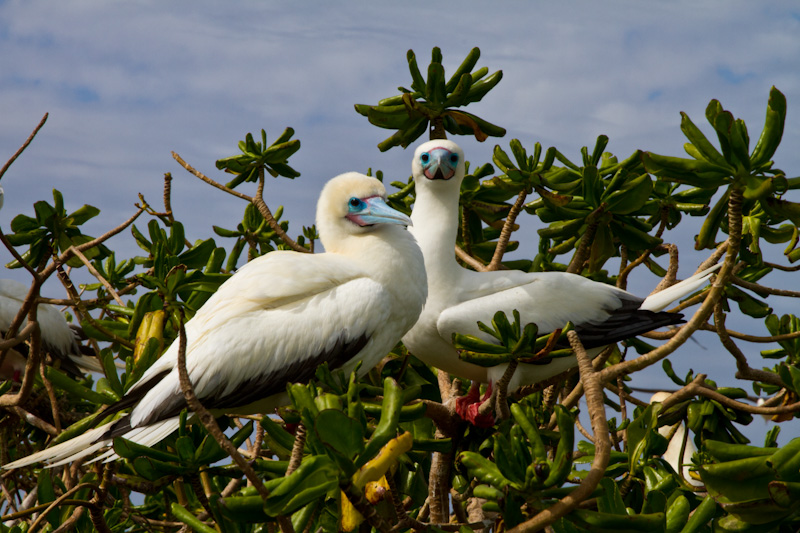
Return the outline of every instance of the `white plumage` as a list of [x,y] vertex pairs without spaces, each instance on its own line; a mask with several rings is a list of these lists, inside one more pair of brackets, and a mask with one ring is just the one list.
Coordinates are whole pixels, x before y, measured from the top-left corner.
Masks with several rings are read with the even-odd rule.
[[[683,442],[686,437],[686,428],[684,422],[680,422],[673,426],[662,426],[658,428],[659,434],[666,438],[673,433],[663,457],[666,462],[690,484],[694,486],[703,486],[702,482],[691,477],[690,472],[691,460],[697,449],[692,439],[687,437],[683,457],[680,452],[683,446]],[[666,392],[657,392],[651,398],[649,403],[662,402],[671,394]]]
[[[385,189],[377,179],[350,172],[332,179],[323,190],[317,208],[317,225],[326,254],[308,254],[286,251],[271,252],[246,264],[215,293],[187,324],[187,370],[200,402],[217,413],[264,413],[286,402],[286,383],[309,380],[322,362],[350,373],[360,361],[362,374],[374,366],[416,321],[427,294],[423,258],[413,236],[401,226],[410,224],[409,218],[385,205]],[[39,461],[68,462],[108,446],[112,438],[119,435],[147,446],[157,443],[178,427],[178,415],[185,405],[176,367],[178,347],[177,340],[109,412],[133,406],[129,415],[76,438],[5,466],[10,469]],[[110,450],[99,457],[111,460],[117,456]]]
[[[102,366],[98,358],[82,355],[77,341],[76,332],[71,328],[58,308],[50,304],[39,304],[37,314],[43,350],[61,361],[62,370],[76,377],[80,376],[80,368],[96,372],[102,372]],[[9,279],[0,279],[0,332],[5,333],[17,314],[28,294],[29,287],[17,281]],[[0,378],[11,379],[15,373],[21,373],[25,367],[25,358],[16,350],[8,353],[0,371]],[[26,317],[21,326],[28,322]]]
[[[555,272],[533,273],[510,271],[476,272],[460,267],[454,257],[454,246],[458,232],[460,188],[464,175],[464,154],[459,146],[449,140],[434,140],[417,147],[412,165],[416,197],[411,219],[415,223],[410,230],[417,239],[424,255],[430,295],[417,323],[403,338],[404,343],[414,355],[431,365],[457,376],[479,382],[495,382],[504,374],[507,365],[486,368],[462,361],[451,343],[453,333],[471,334],[490,342],[496,342],[492,337],[478,329],[477,322],[490,323],[496,311],[504,311],[510,318],[514,309],[520,312],[522,324],[536,323],[541,335],[562,327],[570,320],[575,325],[591,355],[599,354],[601,346],[679,321],[680,315],[652,312],[662,310],[670,303],[696,290],[704,284],[713,268],[643,300],[623,290],[573,274]],[[574,356],[555,359],[549,364],[520,364],[509,386],[511,391],[519,386],[544,381],[577,365]]]

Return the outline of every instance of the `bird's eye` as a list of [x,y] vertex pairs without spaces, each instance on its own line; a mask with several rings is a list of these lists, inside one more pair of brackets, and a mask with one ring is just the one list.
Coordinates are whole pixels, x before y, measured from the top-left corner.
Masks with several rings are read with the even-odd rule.
[[349,198],[348,204],[351,212],[356,211],[363,209],[365,205],[364,201],[356,197]]
[[422,154],[421,153],[420,159],[423,164],[428,162],[430,158],[430,155],[426,152]]
[[458,163],[458,160],[459,158],[457,153],[452,153],[450,157],[450,159],[451,163],[456,164]]

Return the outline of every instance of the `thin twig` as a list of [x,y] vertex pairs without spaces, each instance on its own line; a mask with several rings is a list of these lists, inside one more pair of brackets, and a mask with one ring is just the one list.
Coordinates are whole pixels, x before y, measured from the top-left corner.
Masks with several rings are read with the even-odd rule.
[[232,195],[249,202],[252,202],[252,197],[230,188],[206,176],[184,161],[175,151],[171,152],[173,158],[185,169],[196,177],[210,185]]
[[800,291],[796,291],[767,287],[751,282],[742,279],[734,275],[731,279],[732,283],[751,290],[758,293],[789,297],[800,298]]
[[[121,232],[129,226],[144,212],[143,208],[139,207],[136,212],[127,220],[115,228],[90,241],[74,247],[74,249],[82,252],[95,247]],[[48,277],[61,265],[66,263],[69,258],[73,255],[73,247],[70,247],[58,256],[57,260],[51,263],[41,271],[40,275],[44,280]]]
[[737,366],[736,378],[764,382],[781,387],[786,386],[778,375],[772,372],[764,371],[751,368],[748,363],[746,357],[736,345],[727,333],[725,329],[725,315],[723,310],[721,300],[714,306],[714,319],[717,332],[719,338],[724,347],[734,356]]
[[190,173],[206,183],[227,193],[254,204],[267,222],[272,230],[278,235],[280,239],[294,250],[300,252],[309,252],[309,250],[298,244],[286,234],[277,222],[269,209],[263,199],[263,189],[264,185],[263,166],[259,171],[259,183],[257,195],[252,197],[230,188],[206,176],[183,160],[176,152],[172,152],[173,158]]
[[280,225],[275,219],[272,213],[263,199],[264,177],[263,172],[263,166],[259,170],[259,184],[257,188],[257,194],[253,198],[253,202],[270,227],[283,242],[291,247],[295,251],[305,253],[309,253],[310,251],[296,242],[288,236]]
[[109,293],[119,305],[124,307],[125,303],[121,299],[114,288],[96,269],[82,252],[73,246],[69,247],[75,256],[79,258],[84,264],[92,275],[95,276],[108,291]]
[[48,507],[31,523],[28,529],[29,533],[33,533],[38,526],[46,517],[49,512],[59,506],[66,500],[70,499],[71,496],[77,492],[85,488],[90,488],[96,492],[100,491],[99,487],[91,483],[81,483],[66,492],[52,502],[50,502]]
[[4,165],[0,170],[0,180],[7,170],[22,153],[32,141],[35,137],[39,131],[44,125],[50,113],[45,113],[43,117],[33,131],[19,149],[12,156]]
[[603,213],[606,207],[606,203],[602,203],[586,217],[587,228],[582,237],[578,248],[568,266],[566,272],[571,273],[578,273],[583,269],[583,265],[589,256],[590,252],[600,221],[600,217]]

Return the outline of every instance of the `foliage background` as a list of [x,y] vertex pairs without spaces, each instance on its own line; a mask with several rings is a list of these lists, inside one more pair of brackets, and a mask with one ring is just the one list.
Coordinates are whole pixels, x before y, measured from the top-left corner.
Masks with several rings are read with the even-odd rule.
[[[305,147],[290,163],[304,174],[301,185],[271,187],[267,192],[271,203],[285,199],[295,232],[300,224],[311,223],[303,212],[313,210],[313,193],[324,180],[339,172],[368,164],[384,170],[393,179],[406,179],[409,154],[398,151],[391,157],[379,155],[372,146],[384,135],[368,136],[376,130],[352,124],[352,102],[369,102],[394,92],[386,83],[394,84],[406,78],[400,70],[380,72],[394,63],[398,48],[413,47],[424,57],[425,39],[413,39],[415,32],[434,32],[438,40],[443,24],[405,11],[390,19],[395,26],[405,21],[415,30],[391,32],[378,37],[337,13],[321,31],[325,53],[299,55],[303,45],[316,41],[307,24],[299,33],[280,35],[239,32],[238,19],[231,22],[238,30],[233,34],[220,33],[218,25],[202,27],[203,16],[180,13],[166,14],[157,20],[143,21],[133,13],[115,12],[122,19],[100,20],[99,37],[111,28],[115,46],[80,51],[86,63],[62,61],[54,70],[65,75],[60,84],[33,59],[19,73],[2,80],[13,90],[25,90],[26,96],[49,95],[48,103],[66,104],[69,122],[57,121],[61,127],[45,142],[38,152],[27,153],[23,161],[40,157],[44,161],[38,174],[35,168],[15,165],[3,183],[24,181],[24,191],[35,191],[34,198],[47,197],[51,185],[67,193],[67,212],[84,202],[99,204],[104,210],[104,217],[96,221],[103,229],[126,218],[135,195],[128,187],[144,192],[155,205],[160,195],[160,173],[174,164],[154,155],[156,148],[135,143],[143,137],[149,144],[162,135],[160,150],[174,149],[198,166],[230,153],[228,140],[267,124],[272,140],[285,124],[296,127]],[[569,157],[576,159],[580,145],[592,145],[597,133],[609,134],[612,142],[607,148],[620,156],[639,146],[660,153],[680,154],[677,118],[660,120],[654,109],[686,110],[702,128],[703,104],[711,97],[719,98],[727,108],[750,123],[753,136],[763,118],[763,96],[768,85],[775,82],[787,95],[791,106],[798,85],[783,75],[792,68],[791,60],[780,63],[781,55],[797,47],[780,32],[795,29],[799,19],[790,12],[736,12],[736,16],[752,16],[747,27],[732,23],[715,34],[706,27],[696,42],[682,38],[675,47],[656,49],[650,33],[642,35],[678,13],[670,9],[640,14],[650,24],[616,34],[613,25],[601,25],[608,12],[594,14],[590,9],[578,15],[592,26],[575,26],[539,12],[530,13],[532,21],[547,20],[546,31],[538,34],[530,50],[520,41],[505,46],[489,43],[495,54],[484,53],[480,63],[509,72],[520,69],[528,78],[508,77],[500,87],[514,86],[504,94],[499,90],[492,93],[493,106],[472,106],[470,110],[509,128],[509,138],[518,137],[529,147],[533,141],[556,146]],[[180,177],[172,194],[177,216],[204,236],[211,218],[218,224],[226,209],[215,209],[222,198],[202,193],[202,187],[179,189]],[[3,37],[15,45],[45,52],[43,65],[72,47],[88,44],[71,36],[32,32],[21,19],[8,27]],[[672,359],[681,376],[690,365],[697,371],[708,372],[722,384],[720,367],[714,365],[715,359],[730,367],[730,358],[702,352],[702,340],[695,354],[683,361]],[[775,46],[756,59],[751,52],[738,54],[733,46],[720,46],[721,36],[741,36]],[[154,70],[142,55],[151,44],[150,31],[161,25],[162,31],[156,41],[166,36],[177,56],[152,55]],[[796,143],[797,131],[790,113],[782,150],[775,162],[793,176],[797,161],[779,157]],[[198,108],[211,105],[216,94],[222,103],[209,115],[197,115],[183,96],[196,93],[208,101],[197,102]],[[461,141],[473,163],[488,161],[487,151],[494,143],[479,147],[473,141]],[[24,194],[7,187],[7,199],[14,206],[5,213],[25,211]],[[193,48],[188,37],[197,33],[221,44],[218,49]],[[374,47],[365,58],[364,46],[383,41],[385,37],[401,39],[387,46],[383,57],[372,57],[381,47]],[[681,88],[699,80],[708,81],[708,94],[700,91],[683,94]],[[533,256],[536,224],[528,224],[531,232],[522,251],[525,256]],[[291,104],[301,109],[310,101],[314,103],[308,115],[301,112],[303,129],[295,122]],[[259,69],[259,60],[247,65],[246,60],[259,56],[263,48],[276,56]],[[646,293],[655,281],[647,277],[630,286],[635,292]],[[583,30],[587,38],[582,49],[573,48],[572,32]],[[736,98],[747,100],[760,101],[760,110],[749,114]],[[671,44],[693,25],[674,22]],[[486,42],[461,35],[453,48],[470,43],[487,48]],[[780,19],[755,31],[751,22],[782,15]],[[166,79],[181,89],[171,94],[159,90]],[[299,58],[286,60],[286,43],[298,43],[292,50]],[[691,242],[691,235],[670,235],[670,240],[680,243]],[[431,42],[444,46],[447,59],[462,57],[437,40]],[[492,34],[514,38],[505,28],[495,27]],[[64,24],[73,13],[50,13]],[[559,86],[549,75],[550,71],[567,79]],[[243,130],[236,118],[238,110],[249,116],[240,122],[247,125]],[[782,309],[774,297],[770,301],[779,314],[794,309]],[[225,48],[232,43],[237,57],[225,55]],[[700,51],[700,62],[695,64],[689,50]],[[797,433],[785,426],[782,441]],[[193,214],[213,211],[213,217],[195,218]],[[206,134],[214,137],[213,145],[200,141]],[[225,128],[231,128],[232,135],[215,137]],[[307,100],[292,104],[288,94]],[[113,190],[117,204],[109,203],[108,192]],[[682,264],[696,264],[692,259],[682,255]],[[33,123],[21,117],[11,125]],[[552,135],[563,130],[569,141]],[[595,92],[574,94],[575,87]],[[666,134],[660,135],[661,130],[674,131],[676,138]],[[307,92],[296,90],[299,84],[312,89]],[[307,133],[317,144],[309,148]],[[178,77],[183,67],[188,68],[186,77]],[[11,113],[25,111],[25,106],[17,106]],[[693,75],[691,66],[705,68]],[[112,118],[125,109],[131,114]],[[672,53],[682,61],[670,63]],[[3,10],[17,8],[17,4],[3,6]],[[81,152],[79,147],[90,146],[90,152]],[[241,216],[240,203],[233,220]],[[753,425],[755,434],[760,435],[758,423]],[[54,168],[65,173],[54,177]],[[255,21],[257,13],[236,13],[252,16]],[[214,204],[200,203],[211,197]],[[346,87],[336,86],[344,78]],[[331,150],[341,143],[342,151]],[[185,176],[178,168],[175,176]],[[580,63],[588,57],[591,64]],[[447,65],[449,73],[456,65]],[[47,108],[55,116],[59,111]]]
[[[786,129],[774,163],[788,172],[800,167],[800,122],[796,105],[800,98],[800,9],[795,2],[684,2],[650,4],[626,1],[558,3],[516,2],[498,7],[470,1],[429,9],[426,4],[336,6],[241,3],[231,7],[209,1],[105,5],[88,2],[0,2],[0,152],[9,158],[44,113],[51,113],[46,127],[5,176],[6,208],[0,212],[0,224],[7,228],[13,215],[30,211],[33,202],[61,190],[69,213],[85,203],[103,208],[84,230],[95,236],[129,218],[139,192],[157,206],[165,170],[173,172],[173,209],[187,227],[189,241],[211,235],[211,223],[231,228],[241,219],[241,202],[199,186],[170,158],[171,149],[211,176],[215,160],[229,155],[231,141],[266,127],[272,142],[286,125],[294,128],[304,147],[291,159],[302,181],[269,180],[266,191],[272,205],[283,204],[294,228],[312,224],[317,192],[326,180],[343,171],[379,168],[391,179],[405,180],[410,173],[410,152],[396,149],[381,154],[374,146],[386,136],[352,111],[352,103],[372,103],[390,94],[409,76],[403,51],[414,47],[424,64],[433,45],[442,47],[446,71],[451,73],[472,46],[481,47],[481,65],[504,70],[504,79],[488,98],[469,109],[509,130],[501,144],[518,137],[527,147],[538,141],[578,161],[580,146],[592,145],[599,134],[610,136],[608,150],[620,156],[641,148],[664,154],[683,154],[678,111],[686,111],[706,134],[714,137],[703,117],[706,103],[715,97],[753,128],[763,123],[765,95],[774,83],[790,102]],[[732,375],[728,358],[712,356],[699,345],[672,361],[681,376],[690,367],[717,376]],[[523,213],[520,256],[531,257],[537,252],[539,220]],[[482,144],[463,138],[467,159],[482,163],[491,160],[492,139]],[[632,277],[630,290],[646,295],[658,281],[642,275]],[[132,240],[123,235],[109,244],[121,254],[138,254]],[[683,277],[693,263],[688,247],[682,247]],[[792,311],[779,298],[769,299],[778,314]],[[64,297],[61,287],[53,284],[51,297]],[[678,243],[692,238],[687,235],[671,238]]]

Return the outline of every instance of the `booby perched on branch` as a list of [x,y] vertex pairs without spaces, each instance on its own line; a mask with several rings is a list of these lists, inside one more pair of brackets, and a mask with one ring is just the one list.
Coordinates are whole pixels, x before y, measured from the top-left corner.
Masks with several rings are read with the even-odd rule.
[[[42,349],[60,362],[60,369],[75,378],[83,378],[81,370],[97,372],[103,372],[102,364],[96,357],[84,355],[78,343],[77,333],[67,322],[64,316],[57,307],[50,304],[38,304],[37,319],[40,329]],[[28,296],[29,287],[17,281],[9,279],[0,279],[0,335],[4,335],[13,321]],[[20,379],[26,363],[25,356],[27,345],[22,344],[10,350],[0,366],[0,379]],[[28,317],[21,323],[24,327]]]
[[[350,373],[360,361],[363,374],[383,358],[416,321],[427,294],[423,257],[413,237],[403,226],[412,223],[408,217],[385,204],[386,191],[379,180],[356,173],[347,173],[334,178],[324,187],[318,203],[317,224],[326,253],[310,254],[278,250],[252,260],[222,285],[187,324],[186,368],[199,401],[214,413],[261,414],[289,401],[285,393],[287,383],[309,380],[322,362]],[[179,427],[179,413],[186,407],[177,372],[178,343],[177,339],[117,404],[104,411],[110,413],[132,407],[131,412],[116,421],[91,430],[71,440],[4,466],[11,469],[41,461],[58,464],[81,458],[108,446],[118,435],[150,447]],[[99,458],[117,458],[111,449]]]
[[[597,348],[589,354],[597,356],[605,345],[664,326],[681,322],[682,315],[661,312],[668,304],[696,290],[707,281],[709,270],[644,299],[612,286],[590,280],[579,275],[559,272],[529,273],[511,270],[478,272],[459,267],[454,255],[459,219],[459,200],[461,184],[465,174],[464,153],[458,145],[448,140],[435,140],[423,144],[416,149],[412,166],[416,197],[411,218],[414,224],[410,230],[417,239],[425,260],[429,292],[425,307],[417,323],[402,339],[406,347],[424,362],[456,376],[491,385],[500,379],[507,368],[507,364],[486,368],[461,360],[452,344],[452,333],[470,334],[489,342],[498,342],[479,329],[476,322],[490,323],[496,311],[503,311],[510,317],[515,309],[519,311],[521,324],[536,323],[540,336],[563,327],[569,321],[574,324],[586,348]],[[507,390],[546,380],[577,365],[575,356],[554,359],[548,364],[519,364]],[[468,410],[459,404],[459,412],[463,415]]]
[[[77,340],[76,332],[70,327],[63,315],[55,306],[48,304],[39,304],[37,311],[37,319],[39,323],[43,349],[61,362],[61,369],[75,378],[82,377],[81,368],[89,371],[102,372],[102,364],[94,357],[82,355]],[[26,299],[30,288],[19,282],[8,279],[0,279],[0,339],[5,334]],[[8,350],[0,365],[0,379],[6,380],[10,379],[19,380],[26,366],[25,346],[20,346],[21,351],[16,347]],[[0,210],[4,204],[4,190],[0,185]]]

